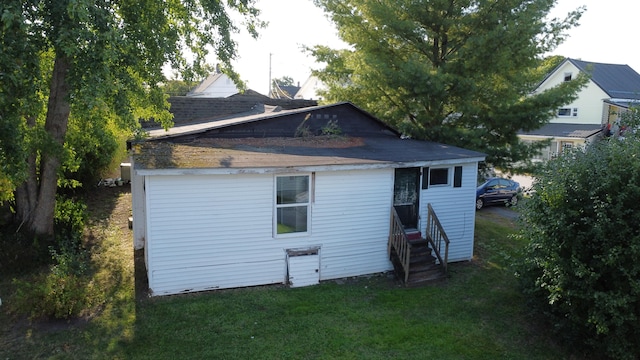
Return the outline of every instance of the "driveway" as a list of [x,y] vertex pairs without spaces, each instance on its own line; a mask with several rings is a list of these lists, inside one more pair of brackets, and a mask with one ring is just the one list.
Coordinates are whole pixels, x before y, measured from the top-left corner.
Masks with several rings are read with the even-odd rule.
[[489,206],[477,211],[487,213],[494,214],[498,216],[506,218],[511,220],[515,220],[519,217],[519,213],[511,208],[510,207],[497,205],[498,206]]

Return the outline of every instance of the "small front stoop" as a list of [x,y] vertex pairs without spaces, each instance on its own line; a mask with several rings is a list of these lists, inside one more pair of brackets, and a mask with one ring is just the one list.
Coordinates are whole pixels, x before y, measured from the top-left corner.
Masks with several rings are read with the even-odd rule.
[[396,276],[408,287],[416,287],[440,281],[447,279],[447,271],[449,244],[449,240],[431,205],[427,203],[428,211],[426,221],[426,233],[424,237],[418,229],[406,229],[400,220],[395,208],[391,207],[391,220],[388,247],[389,260],[392,262]]
[[417,287],[445,280],[447,277],[442,265],[437,263],[437,259],[433,255],[432,249],[428,246],[428,242],[422,238],[410,240],[411,251],[409,271],[408,279],[405,285],[409,287]]

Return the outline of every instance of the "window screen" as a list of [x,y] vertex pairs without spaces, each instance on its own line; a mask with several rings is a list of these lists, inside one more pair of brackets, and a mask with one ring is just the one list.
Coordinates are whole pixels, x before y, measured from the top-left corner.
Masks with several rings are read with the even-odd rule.
[[447,168],[431,168],[429,174],[429,186],[445,185],[449,184],[449,169]]
[[275,218],[276,234],[296,233],[308,231],[308,223],[310,200],[310,177],[306,175],[304,176],[279,176],[276,180],[276,211]]

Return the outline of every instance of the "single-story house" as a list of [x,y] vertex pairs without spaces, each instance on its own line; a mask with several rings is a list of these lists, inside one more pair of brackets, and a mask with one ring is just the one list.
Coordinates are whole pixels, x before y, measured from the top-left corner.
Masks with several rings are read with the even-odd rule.
[[436,213],[449,241],[447,262],[471,260],[473,253],[475,216],[475,194],[478,163],[484,160],[484,154],[444,144],[407,139],[375,117],[350,103],[286,110],[268,108],[264,113],[151,131],[147,140],[130,142],[134,245],[138,249],[144,248],[145,265],[151,294],[157,295],[271,284],[310,285],[320,281],[389,271],[394,268],[389,253],[392,214],[397,214],[407,232],[428,232],[427,213],[429,207]]

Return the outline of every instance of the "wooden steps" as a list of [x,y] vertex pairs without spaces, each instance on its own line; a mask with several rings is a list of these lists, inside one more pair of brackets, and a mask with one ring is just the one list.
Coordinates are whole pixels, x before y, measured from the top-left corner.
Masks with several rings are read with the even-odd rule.
[[[417,287],[426,285],[445,280],[447,278],[443,267],[437,261],[433,254],[432,250],[425,239],[421,238],[414,238],[409,241],[411,247],[411,251],[409,273],[408,279],[405,285],[409,287]],[[403,281],[404,277],[402,268],[399,264],[397,254],[394,252],[391,257],[395,270],[396,276]]]
[[449,240],[431,205],[427,204],[428,212],[426,220],[426,237],[423,237],[419,229],[405,227],[400,220],[395,208],[391,207],[390,231],[387,249],[389,257],[393,265],[396,277],[408,287],[417,287],[447,279],[447,271],[449,244]]
[[411,255],[409,277],[406,285],[410,287],[416,287],[439,281],[446,279],[446,274],[442,266],[437,263],[436,257],[433,256],[432,250],[425,239],[416,240],[410,241],[411,247]]

